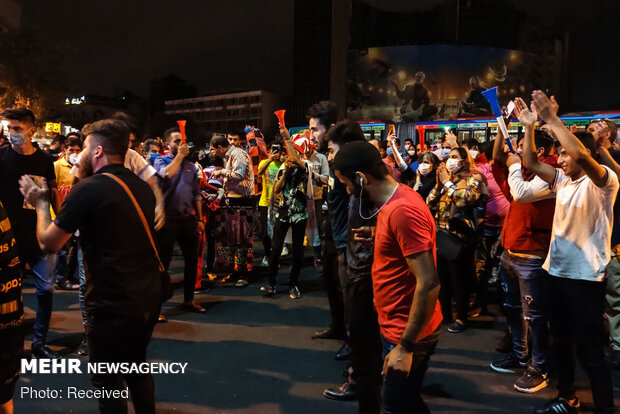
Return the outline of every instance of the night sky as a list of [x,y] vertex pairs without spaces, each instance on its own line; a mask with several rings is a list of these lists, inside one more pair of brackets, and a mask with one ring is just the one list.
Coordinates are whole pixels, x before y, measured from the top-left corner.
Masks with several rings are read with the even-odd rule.
[[[294,0],[56,0],[23,0],[23,26],[34,31],[42,44],[60,46],[65,52],[62,67],[68,87],[77,94],[117,95],[127,90],[146,98],[151,79],[173,73],[198,87],[198,94],[239,90],[264,89],[289,96],[292,92],[293,56]],[[601,101],[607,107],[620,107],[619,47],[620,41],[619,0],[591,0],[586,7],[582,1],[566,0],[507,0],[528,15],[525,25],[557,26],[559,34],[569,30],[569,46],[574,52],[567,80],[575,107],[595,109]],[[392,11],[422,10],[450,0],[363,0],[371,5]]]
[[43,45],[58,44],[67,51],[63,64],[68,84],[77,93],[112,95],[128,90],[139,96],[147,97],[150,79],[173,73],[198,87],[199,93],[237,89],[255,89],[262,88],[286,94],[292,89],[293,0],[225,0],[187,0],[167,1],[117,0],[65,0],[59,1],[37,0],[24,0],[22,24],[36,33]]

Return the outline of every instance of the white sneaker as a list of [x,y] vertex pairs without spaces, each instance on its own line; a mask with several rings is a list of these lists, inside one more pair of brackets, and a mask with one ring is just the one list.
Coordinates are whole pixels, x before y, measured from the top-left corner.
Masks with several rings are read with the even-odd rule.
[[281,256],[287,256],[289,255],[289,251],[288,247],[284,246],[282,250]]
[[265,255],[265,258],[264,256],[260,265],[262,267],[269,267],[269,261],[267,257]]

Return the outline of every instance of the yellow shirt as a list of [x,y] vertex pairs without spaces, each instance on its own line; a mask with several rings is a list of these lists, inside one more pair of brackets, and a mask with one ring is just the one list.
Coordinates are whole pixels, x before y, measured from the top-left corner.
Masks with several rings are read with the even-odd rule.
[[70,188],[72,185],[74,180],[74,176],[70,173],[72,166],[63,156],[54,162],[54,167],[56,178],[57,187],[59,191],[65,188]]

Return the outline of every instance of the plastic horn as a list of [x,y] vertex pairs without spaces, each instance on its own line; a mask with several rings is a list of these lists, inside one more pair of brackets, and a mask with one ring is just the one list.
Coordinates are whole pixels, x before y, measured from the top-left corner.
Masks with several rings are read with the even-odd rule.
[[514,153],[514,150],[510,141],[510,137],[508,134],[507,128],[505,124],[501,109],[498,102],[497,97],[497,87],[493,87],[482,92],[483,96],[486,98],[490,105],[493,113],[496,118],[499,127],[505,140],[510,152]]
[[426,126],[424,125],[416,125],[416,129],[418,133],[418,141],[420,145],[420,151],[421,153],[425,152],[425,132]]
[[186,144],[186,131],[185,133],[186,120],[178,120],[177,123],[178,123],[182,141],[183,144]]
[[274,112],[274,113],[278,119],[279,123],[282,127],[285,127],[284,115],[285,115],[286,110],[282,109],[283,110],[278,110]]

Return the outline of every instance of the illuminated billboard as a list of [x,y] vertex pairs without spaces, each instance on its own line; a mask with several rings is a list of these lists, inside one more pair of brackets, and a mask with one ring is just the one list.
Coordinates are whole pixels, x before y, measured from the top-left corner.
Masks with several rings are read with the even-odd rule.
[[541,65],[536,64],[536,56],[521,51],[493,48],[442,45],[402,46],[350,51],[348,62],[347,117],[356,120],[377,120],[399,122],[413,122],[486,115],[486,102],[477,102],[476,92],[472,97],[476,104],[467,101],[474,85],[478,83],[477,91],[498,85],[500,105],[516,95],[529,93],[535,85],[540,88]]

